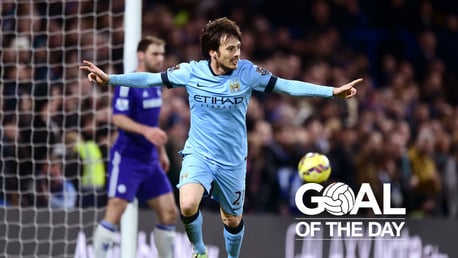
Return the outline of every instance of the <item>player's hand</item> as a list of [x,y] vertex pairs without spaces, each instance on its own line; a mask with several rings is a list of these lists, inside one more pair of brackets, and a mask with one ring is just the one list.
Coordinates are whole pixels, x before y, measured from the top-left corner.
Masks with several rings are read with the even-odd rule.
[[146,127],[144,131],[143,132],[144,137],[151,142],[157,146],[162,146],[166,143],[168,139],[167,135],[164,131],[159,128],[155,127]]
[[99,83],[97,84],[107,85],[109,81],[109,77],[106,73],[91,62],[89,61],[83,60],[83,65],[78,69],[89,72],[88,73],[88,77],[89,81]]
[[357,90],[356,90],[355,86],[363,81],[364,80],[360,78],[353,81],[344,85],[333,89],[333,95],[336,97],[348,99],[351,98],[357,94]]

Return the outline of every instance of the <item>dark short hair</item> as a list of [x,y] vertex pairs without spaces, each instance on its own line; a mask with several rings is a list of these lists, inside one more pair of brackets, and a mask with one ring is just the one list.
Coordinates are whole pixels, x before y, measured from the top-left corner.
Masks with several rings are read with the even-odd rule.
[[162,45],[165,46],[166,44],[165,40],[162,39],[154,36],[147,36],[140,40],[137,47],[137,52],[145,52],[151,44],[154,44],[162,46]]
[[231,36],[236,37],[241,42],[241,32],[239,26],[235,22],[231,20],[226,17],[222,17],[212,21],[208,22],[203,29],[200,38],[201,50],[203,58],[208,59],[210,58],[209,53],[210,50],[218,50],[221,40],[225,36]]

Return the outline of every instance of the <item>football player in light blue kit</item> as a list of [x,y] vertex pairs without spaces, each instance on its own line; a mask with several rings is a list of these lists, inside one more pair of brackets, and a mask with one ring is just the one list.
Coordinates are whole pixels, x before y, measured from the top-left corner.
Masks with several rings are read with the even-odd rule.
[[297,96],[307,96],[352,98],[356,93],[354,86],[363,80],[358,79],[337,88],[278,78],[265,69],[245,60],[240,60],[241,34],[239,27],[232,21],[224,17],[210,22],[205,26],[201,35],[201,50],[205,60],[182,63],[161,73],[137,73],[122,75],[108,75],[89,61],[84,61],[80,69],[87,71],[89,80],[102,84],[116,85],[120,84],[130,87],[152,87],[163,84],[169,88],[185,87],[189,96],[191,115],[191,124],[188,138],[182,151],[183,160],[179,184],[179,203],[182,220],[189,239],[193,245],[195,258],[209,257],[203,241],[202,230],[203,218],[198,208],[203,195],[210,192],[213,183],[213,197],[220,202],[220,212],[224,227],[224,235],[227,253],[229,258],[239,257],[245,227],[242,218],[244,200],[247,147],[246,114],[250,98],[253,90],[265,92],[279,92]]

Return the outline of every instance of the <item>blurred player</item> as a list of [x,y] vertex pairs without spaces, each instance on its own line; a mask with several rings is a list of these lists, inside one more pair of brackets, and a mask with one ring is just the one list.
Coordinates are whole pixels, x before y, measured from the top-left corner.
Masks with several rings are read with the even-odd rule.
[[[145,201],[157,213],[158,221],[154,230],[154,239],[160,258],[171,258],[173,254],[173,246],[176,220],[178,216],[178,212],[173,193],[172,187],[164,171],[168,170],[170,164],[164,145],[167,140],[166,133],[158,127],[158,121],[162,101],[161,96],[162,87],[140,88],[131,88],[120,86],[115,88],[113,102],[113,123],[117,126],[119,135],[111,150],[110,157],[108,192],[109,199],[105,215],[95,231],[94,238],[94,250],[96,258],[106,257],[107,251],[112,245],[115,232],[128,203],[136,197],[141,201]],[[161,39],[154,37],[146,37],[139,42],[137,50],[138,65],[135,72],[158,72],[162,68],[165,51],[165,42]]]
[[195,253],[192,257],[201,258],[209,257],[203,241],[202,232],[203,219],[198,207],[203,195],[210,192],[212,186],[212,197],[220,202],[220,212],[224,227],[224,235],[227,253],[229,258],[239,257],[245,227],[242,218],[245,190],[245,183],[247,148],[246,114],[249,101],[253,90],[267,92],[279,92],[297,96],[311,96],[352,98],[356,93],[354,86],[363,80],[356,80],[337,88],[278,78],[265,69],[254,64],[247,60],[240,60],[241,34],[239,27],[232,21],[226,18],[220,18],[206,24],[201,35],[201,50],[205,60],[180,64],[161,73],[139,73],[109,76],[91,62],[84,61],[80,69],[87,71],[89,80],[100,84],[121,85],[147,88],[165,84],[168,88],[185,87],[188,93],[191,112],[191,125],[188,138],[182,152],[183,160],[179,184],[179,190],[181,218],[189,239],[193,245]]

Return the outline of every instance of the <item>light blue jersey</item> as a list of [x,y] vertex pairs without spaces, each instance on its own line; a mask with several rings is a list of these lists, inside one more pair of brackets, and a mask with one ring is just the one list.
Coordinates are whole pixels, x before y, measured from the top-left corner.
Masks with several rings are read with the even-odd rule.
[[271,93],[273,91],[299,96],[311,96],[332,97],[332,87],[323,86],[297,81],[278,78],[265,69],[246,60],[240,60],[236,69],[227,75],[215,75],[210,68],[210,63],[206,60],[182,63],[160,74],[142,73],[135,73],[124,75],[110,75],[110,84],[119,84],[132,87],[150,87],[163,84],[169,88],[185,87],[189,96],[189,103],[191,112],[191,122],[189,134],[182,154],[196,154],[214,161],[223,166],[236,168],[244,165],[247,154],[247,145],[246,116],[248,106],[253,90]]
[[237,69],[230,74],[217,76],[213,74],[208,61],[201,61],[181,64],[168,70],[163,76],[164,84],[169,87],[186,87],[189,97],[189,103],[191,112],[191,121],[188,139],[184,147],[183,154],[197,153],[228,167],[239,167],[244,164],[247,154],[247,133],[245,124],[248,105],[253,89],[264,91],[268,86],[272,87],[275,82],[271,74],[247,61],[240,61]]

